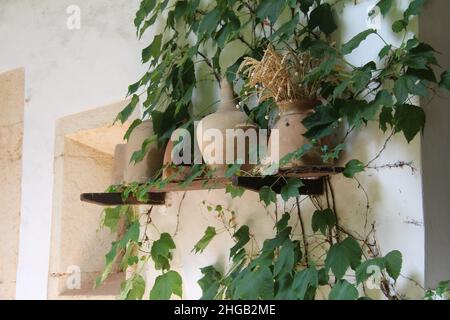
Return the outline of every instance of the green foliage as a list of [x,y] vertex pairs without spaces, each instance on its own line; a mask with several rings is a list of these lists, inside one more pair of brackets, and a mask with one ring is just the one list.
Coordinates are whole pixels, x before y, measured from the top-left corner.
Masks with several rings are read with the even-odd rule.
[[211,300],[215,298],[218,292],[220,285],[220,281],[222,278],[222,274],[218,271],[212,266],[208,266],[200,269],[203,276],[198,282],[198,283],[201,288],[203,293],[201,299],[202,300]]
[[216,235],[216,229],[213,227],[209,226],[205,231],[205,232],[203,236],[195,245],[192,251],[196,253],[202,253]]
[[320,231],[323,235],[327,235],[327,231],[329,231],[334,227],[336,223],[336,219],[334,214],[332,210],[330,209],[325,209],[323,210],[318,210],[314,212],[312,219],[312,228],[314,232]]
[[330,292],[329,297],[330,300],[356,300],[358,297],[358,291],[356,287],[345,280],[339,280],[333,287]]
[[289,178],[286,180],[286,184],[282,187],[281,192],[281,196],[285,202],[286,201],[287,201],[291,198],[299,196],[299,188],[303,186],[303,182],[299,179],[295,178]]
[[354,270],[360,265],[362,252],[360,247],[358,243],[352,238],[348,237],[342,243],[335,244],[331,247],[325,260],[325,267],[330,268],[334,275],[339,279],[343,277],[350,266]]
[[161,275],[156,278],[155,283],[150,293],[150,300],[166,300],[170,299],[173,294],[181,298],[182,298],[182,279],[180,275],[175,271],[169,271]]
[[158,270],[166,270],[170,269],[170,261],[172,258],[171,250],[175,249],[176,247],[170,234],[166,233],[162,233],[159,240],[154,242],[151,248],[151,257],[155,264],[155,268]]
[[123,300],[141,300],[143,297],[145,290],[145,285],[146,285],[145,281],[143,277],[139,275],[134,275],[134,276],[123,283],[122,282],[121,289],[121,294],[120,298]]
[[360,45],[368,36],[377,32],[375,29],[369,29],[360,33],[354,37],[348,42],[343,45],[341,49],[342,53],[342,54],[346,55],[349,54],[353,51],[360,46]]
[[276,201],[276,194],[272,189],[272,188],[268,186],[264,186],[260,189],[259,194],[260,201],[264,202],[265,205],[268,206],[272,203],[275,203]]
[[235,245],[230,249],[230,257],[234,256],[240,249],[248,243],[250,239],[248,226],[244,225],[236,231],[236,232],[233,236],[237,241]]
[[365,165],[361,162],[359,160],[353,159],[355,160],[350,160],[345,166],[345,168],[343,174],[345,177],[349,178],[353,178],[356,174],[364,171],[365,167]]

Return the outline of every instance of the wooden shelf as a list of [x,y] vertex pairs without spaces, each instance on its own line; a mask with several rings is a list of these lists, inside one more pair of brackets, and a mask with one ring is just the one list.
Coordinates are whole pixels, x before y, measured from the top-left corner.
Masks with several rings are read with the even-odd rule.
[[279,194],[286,182],[286,178],[297,178],[301,179],[304,185],[298,189],[301,195],[321,195],[324,191],[324,178],[328,176],[340,173],[345,169],[341,167],[331,166],[307,166],[290,169],[282,170],[279,174],[270,176],[260,177],[235,176],[231,178],[217,178],[207,179],[203,178],[195,180],[185,186],[179,182],[171,182],[160,188],[149,188],[148,202],[144,203],[139,201],[134,197],[130,197],[124,202],[120,193],[85,193],[81,194],[80,199],[82,201],[105,206],[122,205],[126,204],[131,205],[165,205],[165,192],[179,192],[200,190],[223,189],[228,185],[232,185],[242,187],[249,190],[257,192],[264,186],[271,186],[274,191]]

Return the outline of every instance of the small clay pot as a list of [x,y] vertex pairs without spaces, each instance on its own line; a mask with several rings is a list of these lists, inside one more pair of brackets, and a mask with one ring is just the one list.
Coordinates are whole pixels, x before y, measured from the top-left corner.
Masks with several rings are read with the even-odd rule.
[[[247,173],[251,173],[257,164],[258,160],[259,137],[259,129],[257,125],[250,123],[241,123],[234,127],[236,136],[234,144],[234,160],[236,164],[239,157],[243,162],[240,168],[243,172]],[[242,150],[238,150],[238,140],[243,141],[244,141],[244,146],[242,146],[243,150]],[[240,151],[244,154],[244,158],[239,152]],[[250,135],[251,135],[253,139],[250,139]]]
[[167,143],[164,155],[163,166],[162,179],[169,179],[174,182],[184,181],[189,175],[192,167],[189,165],[180,164],[182,165],[174,165],[172,160],[173,158],[173,152],[174,146],[173,141],[169,140],[169,142]]
[[[299,149],[304,145],[310,142],[308,139],[303,136],[307,130],[303,124],[302,121],[313,112],[314,107],[320,104],[320,101],[316,100],[298,100],[279,102],[278,105],[280,112],[280,116],[273,129],[279,129],[279,139],[278,143],[279,149],[279,158],[280,160],[285,156]],[[318,165],[323,164],[319,152],[312,150],[299,159],[295,159],[282,166],[281,169],[285,169],[299,166],[310,165]],[[269,147],[272,140],[272,136],[269,140]]]
[[[154,177],[157,172],[161,169],[163,161],[163,152],[158,149],[157,142],[150,143],[148,151],[143,160],[135,164],[132,162],[127,165],[124,174],[124,178],[125,182],[138,182],[142,183],[146,182],[149,178]],[[129,162],[134,152],[140,150],[144,141],[154,135],[152,120],[146,120],[133,130],[126,145],[126,160]]]

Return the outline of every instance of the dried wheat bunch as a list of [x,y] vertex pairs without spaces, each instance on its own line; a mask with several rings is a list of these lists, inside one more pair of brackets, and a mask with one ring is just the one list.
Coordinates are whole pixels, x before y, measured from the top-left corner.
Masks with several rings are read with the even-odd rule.
[[309,72],[320,64],[320,61],[305,53],[300,54],[296,53],[292,50],[288,50],[283,54],[276,51],[270,43],[268,47],[265,51],[263,58],[259,61],[253,58],[246,57],[238,69],[238,73],[241,73],[248,78],[247,86],[251,88],[256,88],[260,102],[270,98],[274,98],[276,102],[300,99],[309,99],[317,97],[318,83],[314,82],[304,83],[304,79]]

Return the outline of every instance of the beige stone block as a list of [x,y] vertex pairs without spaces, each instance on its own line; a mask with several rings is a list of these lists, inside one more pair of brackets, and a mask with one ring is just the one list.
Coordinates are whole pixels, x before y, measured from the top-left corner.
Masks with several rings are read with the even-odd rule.
[[0,74],[0,182],[0,204],[0,300],[5,299],[15,299],[15,289],[19,235],[21,200],[21,185],[23,126],[24,102],[24,69],[17,69]]

